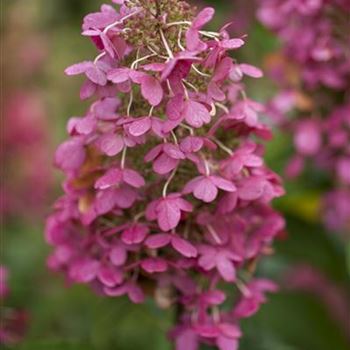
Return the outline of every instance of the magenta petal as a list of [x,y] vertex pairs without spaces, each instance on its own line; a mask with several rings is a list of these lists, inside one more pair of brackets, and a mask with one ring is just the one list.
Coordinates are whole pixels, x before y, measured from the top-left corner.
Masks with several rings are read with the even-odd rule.
[[95,203],[94,203],[97,213],[101,215],[105,214],[109,212],[115,207],[116,203],[116,194],[114,189],[105,189],[107,190],[102,190],[100,191],[96,194]]
[[177,120],[181,119],[182,116],[181,115],[184,103],[183,98],[184,97],[180,94],[179,94],[174,97],[170,99],[168,103],[167,102],[166,113],[167,117],[171,120]]
[[206,292],[203,298],[205,302],[211,305],[219,305],[223,303],[225,301],[226,297],[225,293],[219,290],[211,290],[213,291]]
[[135,190],[130,187],[126,186],[123,186],[115,190],[115,202],[118,207],[124,209],[126,209],[131,208],[137,197],[137,192],[136,194]]
[[90,80],[98,85],[103,86],[107,84],[107,78],[104,72],[95,65],[86,70],[85,74]]
[[158,157],[158,155],[162,152],[163,146],[161,143],[160,145],[158,145],[153,148],[145,155],[144,160],[147,162],[149,162],[153,160]]
[[164,259],[158,258],[148,258],[141,261],[141,267],[147,272],[152,274],[153,273],[157,273],[164,272],[166,271],[168,266],[166,261]]
[[241,70],[244,74],[254,78],[259,78],[263,77],[263,72],[258,68],[254,66],[247,64],[240,64],[240,68]]
[[244,200],[255,200],[259,198],[263,195],[265,187],[265,182],[263,179],[255,177],[251,177],[247,179],[241,184],[241,185],[238,192],[240,198]]
[[145,297],[143,292],[141,288],[134,284],[129,284],[128,287],[128,295],[130,299],[133,303],[138,304],[143,302]]
[[196,128],[200,128],[201,127],[205,124],[209,123],[211,119],[209,112],[206,107],[202,104],[198,102],[190,100],[186,102],[185,107],[183,111],[184,118],[185,118],[188,124]]
[[152,124],[151,119],[148,117],[144,117],[146,118],[141,118],[131,123],[128,129],[129,133],[134,136],[137,137],[143,135],[148,132],[151,128]]
[[192,153],[197,152],[203,147],[204,143],[202,137],[188,136],[181,141],[180,145],[180,149],[185,153]]
[[97,87],[93,82],[87,79],[83,84],[81,87],[80,92],[80,98],[83,100],[87,99],[93,96],[96,91]]
[[123,279],[123,277],[122,273],[118,270],[112,267],[106,266],[101,266],[99,270],[97,276],[101,283],[108,287],[113,287],[116,285],[121,283]]
[[71,278],[77,282],[86,283],[90,282],[95,279],[99,268],[100,264],[98,261],[94,260],[90,260],[86,259],[88,260],[79,261],[72,265],[69,272]]
[[240,329],[237,325],[233,324],[225,323],[221,323],[219,326],[219,328],[222,334],[227,337],[232,339],[236,339],[242,336],[242,333]]
[[211,179],[207,177],[202,177],[202,178],[197,184],[193,192],[193,194],[196,198],[208,203],[212,202],[217,197],[218,191],[217,187],[216,187]]
[[142,95],[152,106],[156,106],[162,101],[163,97],[163,90],[159,82],[156,78],[146,75],[142,80],[141,87],[141,91]]
[[215,13],[215,12],[214,8],[210,7],[206,7],[198,13],[198,14],[195,18],[192,23],[192,26],[197,29],[201,28],[202,27],[206,24],[211,21]]
[[171,236],[168,234],[164,234],[154,234],[150,236],[146,239],[145,244],[148,248],[153,249],[157,249],[165,246],[169,244],[171,240]]
[[145,181],[143,177],[137,172],[135,170],[129,169],[124,169],[123,172],[123,178],[124,182],[135,188],[139,188],[145,185]]
[[200,257],[198,261],[198,265],[204,269],[204,270],[208,271],[214,268],[216,263],[215,258],[216,260],[216,250],[213,248],[208,248],[204,250],[206,251],[200,251],[201,256]]
[[104,175],[97,180],[95,184],[95,188],[98,189],[102,190],[118,184],[122,181],[122,173],[120,169],[116,168],[115,169],[111,169],[107,171]]
[[191,330],[184,330],[176,339],[176,350],[198,350],[198,336]]
[[110,70],[107,75],[108,80],[112,81],[114,83],[122,83],[128,80],[129,80],[129,71],[131,71],[127,68],[118,68]]
[[98,141],[102,152],[109,156],[114,156],[121,152],[124,146],[124,142],[121,136],[110,133],[102,136]]
[[106,295],[112,297],[117,297],[122,296],[126,294],[128,290],[126,285],[122,285],[122,286],[114,288],[105,287],[103,290]]
[[235,268],[232,262],[225,257],[224,255],[220,254],[219,253],[216,259],[216,264],[218,271],[225,281],[230,282],[234,282],[236,278],[236,273]]
[[153,170],[158,174],[163,175],[167,174],[174,169],[175,169],[179,162],[179,160],[171,158],[167,155],[163,153],[161,156],[156,159],[153,163]]
[[61,144],[58,148],[55,155],[55,163],[62,169],[68,171],[76,170],[84,163],[86,155],[85,153],[85,149],[82,143],[79,139],[71,139]]
[[227,49],[235,49],[239,48],[244,45],[244,41],[241,39],[231,39],[227,40],[223,40],[221,44],[223,45],[221,46]]
[[135,225],[123,231],[121,238],[124,243],[129,245],[138,244],[144,241],[149,231],[148,227],[143,225]]
[[83,62],[71,65],[65,69],[65,73],[68,75],[76,75],[81,74],[86,72],[86,70],[94,66],[92,62],[90,61],[83,61]]
[[171,241],[173,248],[179,252],[179,253],[188,258],[195,258],[198,254],[197,250],[192,244],[176,235],[172,235]]
[[186,158],[183,152],[180,150],[178,145],[170,144],[171,143],[166,143],[163,147],[163,151],[170,157],[174,159],[184,159]]
[[192,212],[193,210],[193,205],[191,203],[180,197],[181,198],[177,198],[176,203],[180,210],[187,212]]
[[124,247],[120,246],[117,246],[113,247],[109,254],[109,257],[112,264],[116,266],[120,266],[124,265],[127,259],[127,253]]
[[163,199],[165,200],[160,201],[156,209],[156,210],[158,217],[158,224],[160,228],[164,231],[168,231],[176,227],[180,221],[181,217],[181,211],[173,200]]
[[239,344],[237,339],[233,339],[228,337],[223,336],[219,336],[216,340],[216,343],[219,349],[220,350],[238,350],[238,346]]
[[236,191],[236,187],[232,182],[225,179],[221,177],[217,176],[211,176],[211,179],[216,186],[222,190],[229,192],[233,192]]

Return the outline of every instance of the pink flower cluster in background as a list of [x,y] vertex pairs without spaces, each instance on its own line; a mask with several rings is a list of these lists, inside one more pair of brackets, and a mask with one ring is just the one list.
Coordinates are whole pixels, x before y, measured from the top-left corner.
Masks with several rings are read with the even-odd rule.
[[26,311],[10,308],[3,305],[5,299],[8,295],[10,291],[8,285],[8,271],[6,267],[0,264],[0,305],[1,309],[0,318],[0,344],[13,345],[19,342],[23,337],[26,331],[28,323],[28,315]]
[[318,298],[327,309],[330,314],[343,330],[346,336],[350,339],[350,330],[348,327],[349,315],[348,311],[350,306],[346,288],[341,284],[339,284],[331,280],[320,271],[311,265],[295,265],[285,275],[283,284],[286,289],[307,292]]
[[52,174],[48,165],[50,160],[49,153],[49,149],[48,126],[46,122],[46,108],[41,95],[36,91],[11,91],[7,93],[6,105],[4,107],[5,112],[6,132],[1,139],[2,145],[1,156],[3,165],[2,174],[5,181],[2,185],[2,195],[1,212],[9,216],[24,215],[30,220],[33,215],[36,217],[41,215],[47,203],[48,195],[52,182]]
[[[275,0],[261,0],[258,16],[262,23],[274,31],[280,39],[285,62],[272,68],[272,74],[282,90],[271,102],[271,110],[288,131],[293,131],[295,153],[287,167],[287,176],[297,177],[310,162],[313,168],[322,169],[329,177],[330,193],[325,193],[323,203],[323,217],[330,230],[345,231],[350,228],[350,110],[350,0],[318,0],[314,1],[298,0],[279,1]],[[291,111],[292,119],[287,121],[280,117]]]
[[193,8],[184,1],[171,0],[141,1],[113,0],[121,7],[117,10],[109,5],[103,5],[100,11],[85,16],[82,35],[90,38],[98,50],[97,58],[72,65],[65,70],[67,75],[84,75],[85,79],[80,94],[82,99],[94,98],[84,117],[71,117],[67,126],[70,137],[58,147],[55,160],[57,166],[65,172],[64,195],[56,203],[54,212],[47,220],[46,239],[55,249],[48,262],[51,269],[63,271],[69,282],[90,284],[99,294],[111,297],[127,295],[133,303],[143,303],[146,294],[151,295],[159,306],[165,308],[174,305],[178,311],[177,324],[170,334],[178,350],[196,350],[201,342],[216,345],[220,350],[236,349],[241,335],[239,320],[254,314],[265,301],[265,293],[276,291],[276,286],[269,280],[253,278],[254,267],[260,257],[271,253],[271,243],[284,226],[283,218],[270,207],[271,200],[284,194],[279,178],[264,164],[262,147],[256,140],[271,138],[270,130],[258,119],[263,106],[247,97],[241,80],[245,76],[259,78],[262,74],[259,69],[247,64],[239,64],[226,53],[244,46],[242,38],[230,38],[224,26],[219,32],[204,30],[204,26],[214,17],[214,9],[206,8],[196,15]]

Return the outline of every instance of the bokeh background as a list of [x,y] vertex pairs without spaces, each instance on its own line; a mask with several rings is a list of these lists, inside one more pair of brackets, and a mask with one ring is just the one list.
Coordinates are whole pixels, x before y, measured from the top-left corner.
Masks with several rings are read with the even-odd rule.
[[[0,264],[7,267],[9,291],[2,301],[1,326],[17,336],[19,341],[5,347],[26,350],[87,350],[91,349],[116,350],[171,350],[166,334],[174,318],[173,313],[158,310],[151,301],[143,305],[133,305],[126,299],[109,299],[98,296],[84,286],[67,286],[62,276],[51,273],[46,267],[46,258],[50,249],[44,241],[43,232],[45,217],[50,212],[50,206],[60,191],[61,174],[53,168],[52,162],[55,146],[66,137],[65,124],[69,117],[82,115],[88,105],[78,99],[80,79],[67,78],[63,73],[65,67],[94,55],[93,45],[79,35],[83,15],[97,9],[103,2],[98,0],[2,0],[1,31],[2,52],[1,57],[2,111],[1,146],[1,249]],[[349,244],[341,234],[324,230],[319,215],[320,197],[322,186],[319,174],[310,174],[292,182],[286,182],[287,195],[274,205],[286,215],[287,227],[285,234],[275,245],[275,254],[264,260],[257,273],[277,280],[281,286],[280,292],[270,296],[270,300],[257,315],[243,322],[244,336],[241,343],[241,350],[350,350],[350,252]],[[255,21],[255,3],[249,0],[198,1],[200,7],[209,2],[217,8],[216,24],[233,21],[233,32],[238,35],[249,34],[248,44],[239,53],[239,59],[264,67],[270,55],[277,51],[280,45],[275,36]],[[292,149],[290,137],[276,130],[274,139],[267,147],[267,161],[272,169],[281,174]],[[264,102],[275,94],[276,88],[268,78],[248,82],[249,94]]]

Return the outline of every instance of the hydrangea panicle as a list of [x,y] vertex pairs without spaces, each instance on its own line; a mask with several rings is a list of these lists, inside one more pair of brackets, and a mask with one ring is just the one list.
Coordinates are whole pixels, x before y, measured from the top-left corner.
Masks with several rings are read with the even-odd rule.
[[94,101],[84,117],[70,119],[68,127],[70,138],[57,149],[56,163],[66,174],[63,197],[57,201],[53,214],[47,219],[46,238],[55,249],[48,262],[51,269],[64,271],[70,282],[91,284],[99,293],[112,297],[127,295],[135,303],[142,302],[146,296],[145,279],[151,283],[155,300],[162,306],[177,305],[182,312],[172,333],[178,350],[196,349],[201,342],[216,345],[222,350],[237,348],[240,335],[238,312],[222,305],[227,296],[221,289],[224,283],[231,283],[238,291],[251,290],[257,308],[265,299],[262,294],[274,288],[255,287],[258,283],[249,272],[256,261],[267,252],[274,238],[283,229],[284,221],[270,206],[271,199],[284,194],[279,178],[268,169],[263,160],[263,149],[256,139],[269,137],[269,129],[258,120],[261,105],[247,98],[242,80],[243,74],[256,78],[262,76],[259,69],[246,64],[239,64],[228,56],[228,51],[237,49],[245,44],[241,38],[230,39],[225,27],[218,32],[207,31],[203,28],[214,16],[214,8],[205,8],[196,15],[195,9],[184,1],[170,0],[113,1],[120,5],[118,10],[103,4],[101,11],[85,16],[82,35],[90,37],[99,52],[95,59],[73,65],[66,70],[67,75],[83,74],[85,78],[81,93],[82,98],[93,97]]

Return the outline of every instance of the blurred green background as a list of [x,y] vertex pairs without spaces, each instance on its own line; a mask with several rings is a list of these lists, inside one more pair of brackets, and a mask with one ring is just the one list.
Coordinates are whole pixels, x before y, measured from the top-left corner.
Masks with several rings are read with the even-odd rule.
[[[65,138],[65,124],[69,116],[82,116],[88,104],[79,100],[80,79],[67,78],[63,73],[64,68],[71,64],[94,56],[95,50],[92,44],[80,35],[80,27],[83,15],[96,10],[103,2],[99,0],[2,0],[2,20],[1,24],[3,77],[2,82],[5,98],[18,89],[29,91],[35,90],[41,97],[45,110],[47,142],[41,146],[48,150],[48,158],[44,165],[53,177],[43,202],[42,209],[33,214],[30,207],[5,215],[2,220],[1,239],[1,263],[7,266],[10,272],[9,281],[11,292],[5,303],[6,307],[28,310],[29,318],[29,327],[23,341],[11,348],[26,350],[87,350],[91,349],[116,350],[163,350],[172,349],[165,335],[172,323],[173,317],[171,310],[167,312],[158,310],[151,301],[143,305],[133,305],[126,299],[110,299],[97,296],[84,286],[66,286],[63,278],[47,270],[45,261],[50,249],[44,241],[43,234],[44,219],[50,210],[50,205],[60,192],[59,183],[62,175],[52,169],[52,156],[55,146]],[[281,292],[271,296],[269,301],[256,316],[243,323],[244,334],[240,350],[349,350],[350,310],[345,309],[349,304],[349,266],[346,262],[346,244],[339,234],[326,231],[319,223],[318,213],[319,195],[323,185],[322,178],[311,173],[294,182],[286,184],[288,193],[286,197],[276,202],[276,207],[284,213],[287,219],[287,236],[275,244],[276,253],[263,262],[258,270],[259,275],[270,277],[282,283]],[[265,56],[279,48],[276,38],[254,21],[254,2],[247,0],[206,1],[218,9],[216,24],[220,26],[223,22],[233,20],[237,35],[249,34],[248,44],[241,51],[239,59],[263,67]],[[267,147],[267,160],[271,168],[281,174],[291,149],[291,140],[277,132],[275,138]],[[288,278],[288,272],[300,265],[312,266],[322,278],[322,283],[309,291],[293,287]],[[21,69],[28,56],[16,53],[32,38],[39,38],[38,50],[43,50],[42,57],[37,67],[29,73],[22,74]],[[247,81],[249,94],[262,101],[274,95],[275,89],[272,83],[266,78],[259,81]],[[343,317],[339,317],[336,304],[328,301],[323,290],[336,294],[328,300],[345,300],[342,304]],[[10,170],[4,181],[14,181]],[[36,154],[24,154],[27,161]],[[21,162],[14,168],[21,173]],[[5,115],[4,132],[8,121]]]

